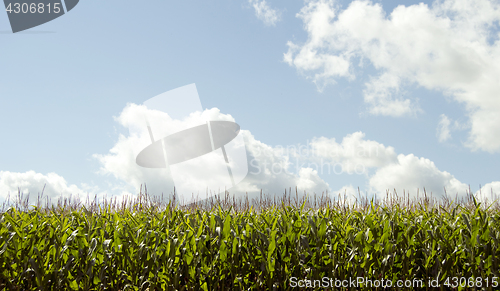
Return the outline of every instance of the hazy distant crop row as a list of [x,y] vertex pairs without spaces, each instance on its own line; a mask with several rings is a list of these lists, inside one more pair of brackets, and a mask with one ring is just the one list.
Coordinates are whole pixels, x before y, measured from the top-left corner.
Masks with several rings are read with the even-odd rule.
[[[456,277],[490,279],[500,277],[499,271],[500,212],[496,209],[482,207],[476,204],[468,205],[451,204],[430,206],[426,203],[384,205],[367,202],[360,208],[324,203],[317,208],[309,207],[303,202],[293,207],[281,201],[259,208],[235,209],[220,202],[209,209],[201,207],[175,207],[170,204],[165,207],[139,202],[129,207],[93,206],[40,208],[21,211],[13,207],[0,214],[0,287],[9,290],[276,290],[292,289],[291,280],[321,280],[326,277],[340,279],[360,277],[372,279],[408,280],[423,279],[424,287],[430,277],[444,283],[447,278]],[[375,288],[362,287],[357,289],[370,290]],[[483,290],[496,290],[492,286]]]

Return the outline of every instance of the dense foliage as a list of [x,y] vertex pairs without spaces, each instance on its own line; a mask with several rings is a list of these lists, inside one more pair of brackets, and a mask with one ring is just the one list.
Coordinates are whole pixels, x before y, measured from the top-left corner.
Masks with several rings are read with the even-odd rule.
[[[353,277],[398,280],[424,279],[424,287],[430,278],[438,279],[441,284],[449,277],[488,278],[499,277],[500,242],[500,216],[498,210],[485,209],[479,206],[466,208],[461,206],[437,207],[385,207],[372,205],[361,209],[332,207],[328,206],[314,209],[287,206],[271,207],[257,211],[252,208],[238,211],[216,207],[210,210],[184,209],[169,206],[161,210],[152,208],[114,210],[108,207],[90,211],[83,207],[77,210],[41,210],[37,208],[25,211],[10,208],[0,214],[0,287],[9,290],[260,290],[279,290],[292,289],[290,278],[321,280],[325,277],[343,279]],[[366,287],[346,289],[374,290]]]

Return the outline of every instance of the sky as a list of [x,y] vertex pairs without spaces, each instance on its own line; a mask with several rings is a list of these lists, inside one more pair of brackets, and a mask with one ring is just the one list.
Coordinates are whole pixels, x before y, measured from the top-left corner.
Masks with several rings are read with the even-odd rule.
[[144,183],[153,195],[172,192],[174,184],[171,178],[157,171],[144,170],[135,163],[135,141],[131,129],[142,103],[164,92],[195,83],[204,111],[202,115],[213,120],[232,120],[240,125],[249,165],[249,174],[229,192],[236,195],[260,192],[281,195],[285,189],[298,187],[300,192],[357,195],[383,197],[387,190],[407,193],[413,198],[424,189],[435,196],[464,197],[469,188],[484,202],[500,194],[500,2],[487,0],[405,1],[343,1],[317,0],[295,1],[276,0],[166,1],[155,0],[133,4],[111,1],[82,1],[70,12],[52,21],[25,31],[13,33],[6,13],[0,13],[0,136],[0,202],[11,198],[20,191],[34,198],[41,192],[54,201],[62,197],[120,197],[137,194]]

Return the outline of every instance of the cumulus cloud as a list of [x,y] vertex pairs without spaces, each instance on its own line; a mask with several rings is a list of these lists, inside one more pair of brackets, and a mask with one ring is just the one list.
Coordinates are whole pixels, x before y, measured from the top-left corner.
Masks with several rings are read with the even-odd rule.
[[[457,180],[450,172],[439,170],[432,161],[412,155],[397,154],[394,148],[372,140],[366,140],[364,132],[355,132],[346,136],[338,143],[335,138],[318,137],[304,145],[288,146],[269,146],[256,139],[248,130],[241,130],[240,134],[244,140],[249,168],[245,179],[229,190],[237,196],[248,193],[250,197],[257,195],[262,189],[263,193],[281,195],[287,188],[297,186],[299,193],[320,194],[326,191],[336,196],[340,193],[351,201],[357,198],[358,192],[352,185],[347,185],[338,190],[332,191],[329,184],[323,180],[323,176],[343,173],[363,175],[367,180],[370,195],[384,195],[386,191],[396,189],[399,194],[405,189],[414,197],[418,188],[422,194],[424,189],[438,197],[444,194],[444,189],[452,198],[457,194],[462,198],[469,186]],[[100,173],[113,176],[132,192],[136,191],[142,184],[147,184],[149,193],[153,195],[170,194],[175,186],[169,169],[149,169],[138,166],[135,160],[138,153],[145,147],[151,144],[151,137],[143,117],[149,116],[148,120],[152,135],[157,139],[176,132],[180,128],[187,128],[198,125],[208,120],[218,120],[235,121],[231,115],[223,114],[216,108],[193,113],[182,120],[174,120],[163,112],[149,110],[143,105],[128,104],[115,120],[121,126],[129,130],[129,135],[120,135],[117,142],[107,154],[95,156],[101,164]],[[218,189],[211,189],[211,193],[218,193]],[[211,166],[198,164],[202,168]]]
[[297,186],[298,190],[320,194],[330,189],[328,183],[319,177],[317,170],[306,166],[299,166],[295,167],[290,161],[290,157],[283,154],[281,148],[277,147],[272,147],[259,141],[248,131],[241,131],[244,136],[247,149],[249,164],[249,173],[246,179],[236,187],[235,191],[244,192],[258,192],[261,188],[264,193],[277,194],[282,194],[286,188]]
[[[121,134],[116,143],[107,154],[97,154],[93,156],[101,163],[100,174],[113,176],[124,184],[131,192],[146,184],[150,194],[154,196],[163,195],[167,197],[173,192],[174,182],[169,168],[144,168],[136,165],[136,157],[139,152],[151,143],[150,135],[144,121],[144,116],[149,115],[148,121],[155,139],[162,138],[176,131],[180,128],[187,128],[204,123],[207,120],[218,120],[235,121],[232,116],[220,113],[219,109],[214,108],[200,112],[196,112],[182,120],[174,120],[165,113],[147,109],[144,105],[128,104],[115,120],[122,126],[130,130],[128,135]],[[303,190],[320,193],[329,189],[327,183],[322,180],[314,169],[302,168],[295,173],[289,168],[290,164],[287,157],[281,155],[279,149],[271,147],[255,139],[251,133],[241,129],[240,134],[245,141],[249,170],[247,177],[229,191],[236,194],[257,193],[262,189],[264,193],[273,194],[282,194],[285,188],[297,186]],[[197,163],[198,168],[211,169],[209,164],[205,165]],[[218,193],[220,189],[206,189],[210,193]]]
[[[290,146],[269,146],[256,139],[248,130],[241,130],[240,134],[244,141],[249,169],[247,177],[229,191],[237,196],[248,193],[250,197],[257,195],[261,189],[265,194],[280,195],[289,187],[297,187],[301,195],[305,192],[309,194],[315,193],[319,195],[328,191],[332,196],[345,198],[352,203],[358,197],[358,190],[350,184],[333,191],[323,177],[327,175],[356,174],[361,175],[368,180],[369,194],[382,195],[388,190],[396,189],[399,194],[404,189],[415,195],[418,188],[422,193],[424,188],[438,196],[444,194],[444,188],[452,198],[455,194],[464,195],[468,187],[448,172],[439,170],[432,161],[412,155],[397,154],[394,148],[366,138],[364,132],[356,132],[347,135],[338,142],[334,138],[318,137],[304,145]],[[174,182],[168,168],[143,168],[136,164],[137,154],[151,144],[151,139],[157,140],[178,131],[179,128],[189,128],[209,120],[235,121],[231,115],[223,114],[216,108],[193,113],[182,120],[174,120],[166,113],[154,110],[148,110],[144,105],[128,104],[115,120],[121,126],[129,130],[128,134],[121,134],[116,143],[107,154],[97,154],[93,156],[100,162],[100,174],[114,177],[118,182],[109,182],[109,191],[98,193],[99,189],[83,184],[79,186],[68,184],[64,178],[54,173],[45,175],[31,171],[24,173],[0,172],[0,198],[6,199],[9,192],[12,198],[19,191],[33,195],[40,193],[45,186],[44,195],[54,201],[60,198],[86,198],[87,193],[105,198],[117,197],[121,199],[138,192],[140,188],[146,184],[150,195],[167,197],[173,192]],[[496,191],[500,191],[499,181],[484,185],[484,189],[492,188]],[[197,163],[196,167],[210,170],[210,164]],[[209,189],[211,193],[218,193],[220,189]],[[479,195],[480,199],[487,198]]]
[[25,199],[29,193],[30,203],[35,203],[38,196],[43,194],[43,203],[45,203],[48,197],[49,202],[55,203],[60,199],[71,198],[74,202],[86,198],[87,193],[89,187],[83,184],[83,189],[73,184],[68,184],[66,180],[61,176],[55,173],[49,173],[45,175],[34,171],[28,171],[24,173],[11,172],[7,171],[0,171],[0,200],[6,201],[8,198],[11,202],[16,201],[18,193],[22,193]]
[[[457,194],[459,198],[465,198],[469,186],[457,179],[449,172],[438,169],[434,163],[428,159],[416,157],[412,154],[405,155],[396,153],[394,148],[372,140],[365,139],[365,134],[361,132],[355,132],[344,137],[340,143],[333,138],[320,137],[314,139],[306,145],[289,146],[285,148],[281,147],[271,147],[256,141],[251,141],[247,144],[259,147],[248,151],[253,153],[265,152],[267,158],[261,162],[272,166],[255,176],[254,185],[259,185],[259,181],[270,186],[278,185],[275,191],[280,194],[280,186],[294,183],[304,188],[312,188],[316,193],[320,193],[326,189],[335,196],[339,193],[346,196],[351,202],[358,197],[358,190],[351,185],[345,186],[338,190],[332,191],[321,178],[328,175],[354,174],[361,175],[367,179],[369,196],[375,195],[382,199],[388,189],[391,193],[395,188],[398,193],[410,193],[410,198],[416,198],[417,190],[423,195],[424,189],[428,194],[433,193],[434,197],[439,198],[446,194],[454,199]],[[284,175],[279,176],[280,182],[276,182],[278,172]],[[249,185],[245,185],[240,189],[244,189]],[[298,173],[295,177],[292,173]]]
[[267,2],[266,0],[249,0],[249,2],[252,6],[254,8],[255,12],[256,15],[259,20],[263,21],[264,24],[270,26],[275,26],[277,22],[281,21],[281,13],[275,9],[271,8]]
[[300,169],[306,167],[314,170],[321,174],[330,175],[351,174],[368,175],[368,169],[373,168],[380,167],[396,160],[396,154],[394,148],[385,146],[375,141],[367,140],[364,139],[365,135],[363,132],[355,132],[344,137],[340,143],[334,138],[316,137],[306,144],[289,145],[285,147],[279,146],[275,146],[275,151],[279,152],[279,156],[283,156],[288,163],[288,169],[298,174]]
[[[314,138],[307,147],[293,147],[290,156],[295,157],[302,157],[302,161],[309,161],[306,165],[313,169],[317,169],[322,174],[354,174],[361,175],[368,179],[368,194],[383,198],[387,190],[391,192],[395,189],[397,193],[409,192],[411,198],[416,198],[417,188],[421,194],[425,190],[429,195],[432,191],[436,198],[444,195],[446,190],[446,194],[453,198],[457,195],[461,198],[465,197],[468,186],[455,178],[452,174],[438,169],[433,162],[428,159],[416,157],[412,154],[407,155],[397,154],[393,147],[384,145],[375,141],[365,139],[365,134],[361,132],[355,132],[344,137],[340,143],[333,138],[329,139],[324,137]],[[334,193],[350,193],[346,195],[351,199],[358,198],[358,191],[351,186],[345,186]]]
[[354,65],[366,61],[372,64],[377,73],[370,77],[363,90],[364,98],[370,113],[377,115],[396,116],[413,115],[421,111],[416,98],[404,90],[407,85],[415,85],[431,90],[437,90],[465,105],[470,123],[469,137],[466,146],[473,150],[481,150],[493,153],[500,151],[500,77],[500,35],[497,28],[500,17],[500,2],[487,0],[454,0],[436,1],[430,7],[424,3],[408,6],[399,5],[388,16],[380,4],[369,1],[354,1],[343,10],[332,0],[309,0],[297,15],[304,23],[308,37],[304,44],[289,43],[283,60],[315,82],[320,90],[340,77],[353,79],[362,68]]
[[396,154],[394,148],[389,146],[387,147],[382,144],[375,141],[364,139],[365,134],[361,132],[355,132],[344,137],[341,143],[337,143],[334,138],[329,139],[324,137],[314,138],[311,142],[311,148],[314,154],[315,161],[326,161],[334,167],[340,167],[343,173],[360,173],[368,174],[368,168],[377,168],[396,161]]
[[440,171],[433,162],[428,159],[415,157],[413,154],[406,155],[400,154],[397,158],[397,162],[389,164],[380,168],[369,180],[370,190],[383,196],[388,189],[391,193],[395,189],[398,194],[402,195],[404,191],[407,195],[409,192],[410,198],[416,198],[418,188],[422,198],[424,189],[429,196],[432,193],[434,197],[440,197],[446,194],[452,198],[459,197],[465,197],[467,192],[468,186],[458,180],[451,174],[445,171]]
[[[322,176],[342,173],[363,175],[368,181],[368,194],[383,197],[386,191],[396,189],[397,193],[409,192],[411,199],[415,197],[418,188],[422,194],[424,189],[436,197],[443,195],[445,188],[448,195],[454,198],[457,193],[462,198],[468,189],[467,185],[457,180],[452,174],[438,169],[432,161],[412,155],[397,154],[393,148],[371,140],[366,140],[363,132],[357,132],[345,136],[341,142],[323,137],[315,138],[306,145],[293,146],[287,147],[287,151],[279,146],[272,147],[259,141],[248,130],[240,130],[245,142],[249,167],[249,175],[240,183],[229,190],[237,196],[247,193],[254,198],[262,190],[265,194],[280,195],[288,188],[297,186],[300,196],[304,193],[321,195],[327,191],[334,198],[340,198],[352,202],[359,198],[358,190],[350,184],[333,191],[328,183],[323,180]],[[54,202],[60,198],[84,199],[89,191],[91,199],[96,192],[99,198],[115,198],[122,199],[137,192],[141,185],[147,184],[149,193],[155,196],[166,194],[166,199],[173,190],[174,184],[168,169],[150,169],[139,167],[135,162],[136,154],[146,145],[150,137],[148,131],[137,124],[142,123],[146,108],[130,103],[115,120],[130,130],[129,135],[121,135],[109,153],[95,156],[101,164],[100,173],[117,178],[121,183],[109,183],[109,192],[103,192],[84,184],[79,187],[72,184],[68,184],[64,178],[54,173],[45,175],[31,171],[24,173],[0,172],[0,199],[6,200],[9,192],[12,199],[20,188],[21,193],[35,195],[40,193],[45,186],[44,195]],[[207,118],[211,120],[234,120],[230,115],[221,114],[218,109],[214,108],[190,115],[184,122],[188,123]],[[500,193],[500,182],[493,182],[484,186],[476,195],[480,201],[493,200],[489,195],[491,190],[495,193]],[[149,120],[154,129],[157,122],[162,123],[169,117],[158,113],[161,119],[155,121],[154,117]],[[341,172],[336,172],[326,171],[324,164],[340,166]],[[172,128],[165,122],[166,128],[155,131],[156,136],[161,136],[160,130],[167,134]],[[360,164],[365,171],[355,171]],[[367,170],[373,169],[373,175]]]
[[[216,108],[202,112],[194,112],[182,120],[176,119],[172,119],[167,113],[157,110],[150,110],[145,105],[128,104],[121,113],[115,120],[119,125],[129,130],[129,135],[120,134],[117,142],[110,150],[108,154],[95,154],[94,157],[99,161],[101,165],[99,173],[105,175],[110,175],[121,181],[124,188],[131,192],[136,190],[145,185],[147,186],[148,193],[153,196],[168,198],[173,194],[175,185],[170,171],[170,167],[162,168],[147,168],[138,166],[136,162],[137,155],[144,149],[151,144],[151,138],[158,140],[163,138],[180,130],[194,127],[204,123],[209,120],[235,121],[230,115],[221,114]],[[205,165],[208,161],[198,159],[196,166],[191,170],[196,171],[213,170],[213,165]],[[196,193],[196,197],[202,197],[214,191],[219,191],[219,189],[207,189],[207,193]],[[191,181],[184,181],[188,183]]]
[[437,133],[438,141],[442,143],[450,139],[451,139],[450,126],[451,122],[449,118],[444,114],[443,113],[440,117],[440,121],[439,121],[437,129]]
[[482,187],[475,194],[476,199],[477,199],[482,202],[486,202],[486,203],[495,201],[500,202],[500,181],[496,181],[487,184]]

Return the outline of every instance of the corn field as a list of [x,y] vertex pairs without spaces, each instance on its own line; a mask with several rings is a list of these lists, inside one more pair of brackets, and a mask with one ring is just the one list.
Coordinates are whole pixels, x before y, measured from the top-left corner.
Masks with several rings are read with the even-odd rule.
[[[162,205],[143,198],[132,203],[79,205],[60,203],[56,206],[32,207],[11,206],[0,212],[0,288],[7,290],[292,290],[291,279],[319,281],[324,278],[343,279],[361,277],[373,279],[400,280],[422,279],[423,285],[419,287],[391,288],[395,290],[436,290],[428,285],[429,279],[438,280],[441,290],[499,290],[491,284],[492,278],[499,277],[500,249],[500,213],[494,205],[486,207],[473,200],[462,203],[434,203],[428,200],[412,201],[395,200],[382,202],[368,201],[351,205],[334,200],[291,200],[286,196],[279,199],[261,198],[261,208],[247,202],[241,203],[227,198],[203,205],[176,206],[172,203]],[[490,286],[453,288],[444,285],[447,277],[489,279]],[[372,286],[343,287],[313,285],[309,290],[383,290]]]

